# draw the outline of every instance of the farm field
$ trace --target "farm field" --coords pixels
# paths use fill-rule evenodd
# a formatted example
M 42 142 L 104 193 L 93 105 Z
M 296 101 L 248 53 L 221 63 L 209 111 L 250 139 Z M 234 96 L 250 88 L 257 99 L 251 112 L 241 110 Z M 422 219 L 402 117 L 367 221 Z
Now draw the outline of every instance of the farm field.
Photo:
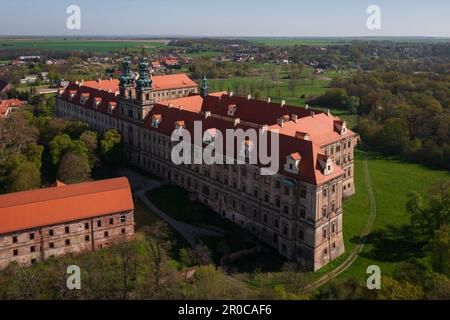
M 166 46 L 167 41 L 163 40 L 129 40 L 125 41 L 117 40 L 80 40 L 48 39 L 34 39 L 30 40 L 12 39 L 0 39 L 0 50 L 28 49 L 54 51 L 83 51 L 103 53 L 108 52 L 115 52 L 123 50 L 126 48 L 129 50 L 138 50 L 143 47 L 147 49 L 157 49 Z

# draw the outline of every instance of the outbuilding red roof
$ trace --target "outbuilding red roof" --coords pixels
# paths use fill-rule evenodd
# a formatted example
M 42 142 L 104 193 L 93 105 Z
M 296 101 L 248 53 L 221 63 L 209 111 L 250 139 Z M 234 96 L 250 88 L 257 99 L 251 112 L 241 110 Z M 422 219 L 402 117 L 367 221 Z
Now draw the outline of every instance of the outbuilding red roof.
M 129 181 L 125 178 L 112 179 L 71 185 L 66 185 L 58 183 L 53 187 L 30 191 L 0 195 L 0 234 L 16 232 L 40 227 L 53 225 L 106 215 L 113 213 L 130 211 L 134 210 L 134 206 Z

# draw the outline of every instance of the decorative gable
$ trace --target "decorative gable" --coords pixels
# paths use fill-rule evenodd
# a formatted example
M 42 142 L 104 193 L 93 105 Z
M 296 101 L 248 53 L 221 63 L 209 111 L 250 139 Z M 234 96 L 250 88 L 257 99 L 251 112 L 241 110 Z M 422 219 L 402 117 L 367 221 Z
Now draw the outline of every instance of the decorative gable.
M 294 174 L 298 174 L 299 172 L 299 166 L 302 159 L 301 155 L 298 153 L 294 153 L 287 156 L 286 161 L 286 163 L 284 169 L 286 171 Z

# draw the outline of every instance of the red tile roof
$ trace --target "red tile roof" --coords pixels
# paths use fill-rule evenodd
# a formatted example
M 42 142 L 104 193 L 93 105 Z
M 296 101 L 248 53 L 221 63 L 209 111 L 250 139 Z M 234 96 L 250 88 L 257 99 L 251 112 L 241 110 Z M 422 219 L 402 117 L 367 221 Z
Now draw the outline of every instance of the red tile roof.
M 16 99 L 10 99 L 6 100 L 0 100 L 0 117 L 5 117 L 7 113 L 9 108 L 18 107 L 20 107 L 25 104 L 24 103 L 23 101 Z
M 106 215 L 113 213 L 129 211 L 134 209 L 134 206 L 129 183 L 126 178 L 113 179 L 70 185 L 57 184 L 57 186 L 38 190 L 14 193 L 4 195 L 0 195 L 0 234 L 9 233 L 40 227 L 58 224 Z
M 172 75 L 153 76 L 152 79 L 153 81 L 152 86 L 154 91 L 159 91 L 173 89 L 187 88 L 194 87 L 198 85 L 185 74 L 170 74 Z M 85 81 L 80 84 L 84 87 L 103 90 L 104 91 L 112 91 L 113 93 L 119 91 L 119 79 L 110 79 L 112 80 L 89 81 Z

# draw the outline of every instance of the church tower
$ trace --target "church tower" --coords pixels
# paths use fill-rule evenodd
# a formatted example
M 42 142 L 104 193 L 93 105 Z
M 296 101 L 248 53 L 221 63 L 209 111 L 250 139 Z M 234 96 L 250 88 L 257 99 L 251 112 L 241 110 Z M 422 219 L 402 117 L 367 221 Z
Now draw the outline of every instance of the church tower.
M 136 82 L 136 98 L 135 103 L 138 110 L 139 120 L 143 121 L 153 106 L 154 102 L 153 96 L 152 81 L 151 75 L 149 73 L 149 64 L 144 57 L 139 64 L 139 78 Z
M 120 81 L 119 88 L 120 96 L 125 100 L 129 100 L 133 98 L 134 94 L 134 79 L 131 73 L 131 61 L 129 57 L 125 57 L 122 62 L 121 69 L 122 74 L 119 79 Z
M 200 93 L 201 97 L 205 98 L 205 97 L 209 95 L 209 89 L 207 83 L 207 79 L 206 75 L 205 75 L 202 81 L 201 90 L 200 88 Z

